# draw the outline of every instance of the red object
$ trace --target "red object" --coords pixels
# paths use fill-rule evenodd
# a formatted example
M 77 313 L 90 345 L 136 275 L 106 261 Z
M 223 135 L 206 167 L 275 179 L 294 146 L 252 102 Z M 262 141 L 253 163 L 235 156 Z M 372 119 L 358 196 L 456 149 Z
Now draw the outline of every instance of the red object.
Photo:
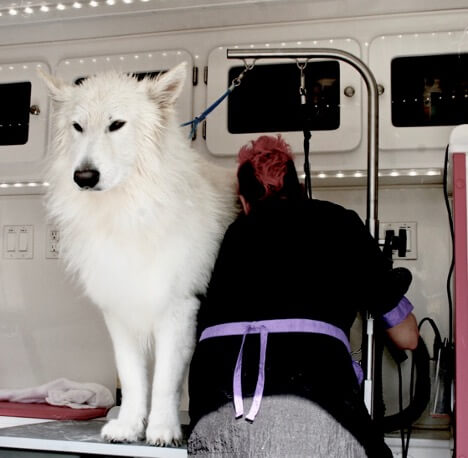
M 455 338 L 456 361 L 455 366 L 456 375 L 455 382 L 455 440 L 456 458 L 462 458 L 468 456 L 468 437 L 467 433 L 468 423 L 468 330 L 468 269 L 467 246 L 467 205 L 466 182 L 466 159 L 465 154 L 454 153 L 453 158 L 453 194 L 455 245 Z
M 0 402 L 0 416 L 24 417 L 29 418 L 38 418 L 56 420 L 87 420 L 105 416 L 108 410 L 107 408 L 75 409 L 64 406 L 54 406 L 47 404 L 39 404 L 8 402 Z

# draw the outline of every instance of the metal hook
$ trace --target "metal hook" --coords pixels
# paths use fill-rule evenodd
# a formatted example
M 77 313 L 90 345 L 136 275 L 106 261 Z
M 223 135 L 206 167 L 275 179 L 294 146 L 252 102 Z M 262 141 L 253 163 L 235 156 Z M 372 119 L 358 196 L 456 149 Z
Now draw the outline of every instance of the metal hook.
M 301 62 L 297 59 L 296 58 L 296 63 L 299 69 L 300 68 L 302 72 L 305 68 L 306 68 L 308 63 L 308 59 L 302 62 Z
M 253 59 L 252 63 L 250 64 L 247 63 L 246 59 L 243 59 L 244 64 L 245 68 L 245 72 L 246 71 L 253 69 L 256 63 L 256 59 Z
M 299 92 L 301 99 L 301 105 L 305 105 L 306 103 L 306 92 L 305 77 L 305 73 L 304 71 L 307 65 L 308 61 L 303 62 L 299 62 L 299 60 L 295 60 L 297 65 L 300 70 L 300 85 Z
M 256 59 L 253 60 L 251 64 L 248 64 L 246 60 L 244 59 L 243 58 L 244 65 L 244 69 L 237 77 L 233 79 L 231 85 L 231 89 L 240 85 L 242 80 L 245 75 L 246 72 L 253 69 L 255 65 L 256 61 Z

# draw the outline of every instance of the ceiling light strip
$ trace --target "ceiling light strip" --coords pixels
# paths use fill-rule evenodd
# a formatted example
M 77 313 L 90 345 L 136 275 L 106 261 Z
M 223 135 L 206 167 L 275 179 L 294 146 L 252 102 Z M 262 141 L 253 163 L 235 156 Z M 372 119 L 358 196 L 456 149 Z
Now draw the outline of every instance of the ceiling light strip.
M 129 5 L 137 2 L 144 4 L 151 2 L 153 0 L 74 0 L 70 1 L 61 1 L 57 3 L 47 2 L 32 3 L 24 7 L 20 7 L 16 5 L 9 7 L 0 9 L 0 16 L 31 16 L 37 14 L 51 13 L 55 11 L 62 12 L 68 10 L 79 10 L 86 7 L 95 8 L 99 6 Z
M 422 169 L 388 169 L 378 171 L 378 177 L 414 177 L 437 176 L 442 176 L 442 170 L 435 168 L 426 168 Z M 316 171 L 311 174 L 312 178 L 324 179 L 359 178 L 363 178 L 367 176 L 367 172 L 360 170 L 350 170 L 344 171 L 337 170 L 333 171 Z M 300 177 L 304 178 L 304 174 Z

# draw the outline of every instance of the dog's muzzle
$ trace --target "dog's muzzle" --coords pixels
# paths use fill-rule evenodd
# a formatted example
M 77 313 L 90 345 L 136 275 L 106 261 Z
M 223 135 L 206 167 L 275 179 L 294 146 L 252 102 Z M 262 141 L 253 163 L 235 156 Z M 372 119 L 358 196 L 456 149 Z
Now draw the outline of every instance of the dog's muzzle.
M 90 168 L 86 168 L 81 170 L 76 170 L 73 177 L 75 182 L 80 188 L 85 189 L 94 189 L 99 181 L 100 175 L 99 171 Z

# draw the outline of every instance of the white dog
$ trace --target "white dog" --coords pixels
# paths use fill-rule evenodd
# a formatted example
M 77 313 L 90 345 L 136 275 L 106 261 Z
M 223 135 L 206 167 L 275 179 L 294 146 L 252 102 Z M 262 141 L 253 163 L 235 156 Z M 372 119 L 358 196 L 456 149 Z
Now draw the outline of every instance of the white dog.
M 113 342 L 117 366 L 122 388 L 122 404 L 119 417 L 103 426 L 102 436 L 109 441 L 135 441 L 144 436 L 149 444 L 164 445 L 181 441 L 181 430 L 178 414 L 181 386 L 194 343 L 195 322 L 198 305 L 197 294 L 205 291 L 221 237 L 235 213 L 233 175 L 205 163 L 190 146 L 175 117 L 174 104 L 184 83 L 186 66 L 181 64 L 156 79 L 138 80 L 134 77 L 112 72 L 93 76 L 74 87 L 48 74 L 42 74 L 54 102 L 54 143 L 48 166 L 49 190 L 46 207 L 61 229 L 63 255 L 70 269 L 77 274 L 87 293 L 102 311 Z M 152 391 L 150 385 L 153 355 L 155 363 Z

